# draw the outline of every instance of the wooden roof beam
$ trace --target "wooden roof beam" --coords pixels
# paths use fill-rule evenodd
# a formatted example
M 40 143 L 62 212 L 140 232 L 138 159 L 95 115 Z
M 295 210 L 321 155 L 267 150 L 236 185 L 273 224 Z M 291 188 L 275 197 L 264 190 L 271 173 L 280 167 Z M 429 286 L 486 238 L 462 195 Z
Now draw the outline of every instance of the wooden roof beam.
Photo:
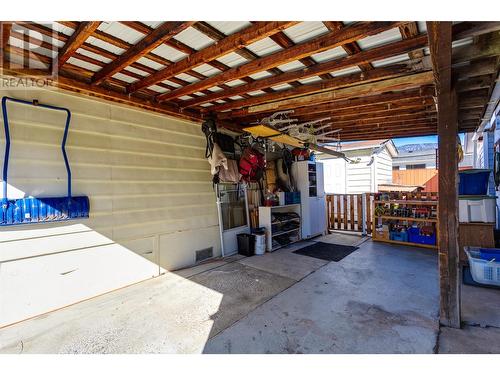
M 335 33 L 331 32 L 327 34 L 301 44 L 296 45 L 292 47 L 257 59 L 219 74 L 200 81 L 174 91 L 159 95 L 157 99 L 160 101 L 168 100 L 185 95 L 223 83 L 237 79 L 293 61 L 349 43 L 363 37 L 374 35 L 394 27 L 398 27 L 403 22 L 360 22 L 351 25 Z
M 151 33 L 147 35 L 132 47 L 127 50 L 115 60 L 99 71 L 94 76 L 91 83 L 95 85 L 102 83 L 104 80 L 120 71 L 137 60 L 144 56 L 167 40 L 172 38 L 180 32 L 186 29 L 192 25 L 195 21 L 190 21 L 186 22 L 182 21 L 177 21 L 173 22 L 165 22 L 157 28 Z
M 281 100 L 270 103 L 265 103 L 258 105 L 248 107 L 248 113 L 255 113 L 269 111 L 275 111 L 289 109 L 295 106 L 314 105 L 330 102 L 334 100 L 344 98 L 366 96 L 388 91 L 401 90 L 427 85 L 434 83 L 434 78 L 431 72 L 423 72 L 364 84 L 360 84 L 355 86 L 345 87 L 330 91 L 322 92 L 305 96 Z
M 389 45 L 378 47 L 349 56 L 326 62 L 317 64 L 308 68 L 287 72 L 278 76 L 265 78 L 246 85 L 231 88 L 228 90 L 221 91 L 188 101 L 183 104 L 187 107 L 198 105 L 207 102 L 212 102 L 216 100 L 236 95 L 240 95 L 245 92 L 249 92 L 299 79 L 306 78 L 324 73 L 332 72 L 344 69 L 348 67 L 359 65 L 361 63 L 393 56 L 414 50 L 414 49 L 424 47 L 428 43 L 426 35 L 394 43 Z M 418 65 L 418 60 L 412 62 Z
M 101 21 L 95 21 L 91 22 L 81 22 L 77 27 L 73 33 L 66 42 L 64 46 L 59 50 L 57 61 L 58 63 L 58 69 L 60 69 L 66 62 L 83 44 L 97 29 L 101 23 Z
M 320 112 L 327 106 L 340 109 L 354 108 L 358 108 L 375 104 L 398 102 L 402 100 L 407 100 L 432 97 L 435 91 L 433 86 L 427 86 L 418 88 L 395 92 L 388 92 L 370 96 L 355 98 L 340 99 L 331 101 L 331 102 L 319 105 L 314 103 L 310 105 L 303 106 L 289 107 L 298 113 L 304 112 L 305 113 L 309 112 L 314 113 L 316 109 Z M 230 119 L 234 120 L 240 117 L 258 116 L 262 116 L 266 113 L 273 112 L 273 110 L 266 112 L 259 112 L 259 114 L 249 114 L 247 107 L 229 112 L 220 112 L 216 113 L 219 119 Z
M 419 35 L 418 26 L 416 22 L 410 22 L 410 23 L 403 25 L 399 27 L 400 33 L 403 39 L 409 39 Z M 424 52 L 423 49 L 418 49 L 420 50 L 416 50 L 409 53 L 410 58 L 414 59 L 416 58 L 420 58 L 424 56 Z
M 206 108 L 211 112 L 216 112 L 243 107 L 253 106 L 286 99 L 323 92 L 350 86 L 360 85 L 372 82 L 409 74 L 418 71 L 422 71 L 422 69 L 417 69 L 411 64 L 401 64 L 378 68 L 366 72 L 354 73 L 348 75 L 336 77 L 331 79 L 317 82 L 299 87 L 268 94 L 256 96 L 248 99 L 231 101 Z
M 228 36 L 220 41 L 205 48 L 172 65 L 161 70 L 156 73 L 130 85 L 128 92 L 133 92 L 145 87 L 153 85 L 158 82 L 165 80 L 171 77 L 189 70 L 204 63 L 209 62 L 254 42 L 269 36 L 297 23 L 295 20 L 288 22 L 259 22 L 241 31 Z
M 348 55 L 353 55 L 357 53 L 361 52 L 361 48 L 359 46 L 357 42 L 352 42 L 341 46 Z M 323 23 L 329 30 L 333 32 L 341 30 L 344 26 L 342 21 L 323 21 Z M 370 62 L 365 62 L 358 65 L 359 68 L 363 71 L 371 70 L 373 67 Z

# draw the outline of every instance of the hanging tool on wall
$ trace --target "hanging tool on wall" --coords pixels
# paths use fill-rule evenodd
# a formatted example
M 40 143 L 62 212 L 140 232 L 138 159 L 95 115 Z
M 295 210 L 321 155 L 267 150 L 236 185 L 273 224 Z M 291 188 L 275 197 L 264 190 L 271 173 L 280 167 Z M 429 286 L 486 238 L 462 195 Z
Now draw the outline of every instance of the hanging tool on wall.
M 71 117 L 71 113 L 68 109 L 45 104 L 41 104 L 37 101 L 28 101 L 4 96 L 2 99 L 2 108 L 5 136 L 5 150 L 3 167 L 2 196 L 0 214 L 0 226 L 34 223 L 61 221 L 75 219 L 88 218 L 90 206 L 88 196 L 72 196 L 71 174 L 71 170 L 65 147 L 68 135 Z M 9 156 L 10 152 L 10 136 L 7 105 L 8 101 L 47 109 L 65 112 L 67 116 L 61 146 L 62 153 L 67 173 L 67 196 L 63 197 L 46 197 L 42 198 L 34 197 L 29 197 L 9 200 L 7 196 Z

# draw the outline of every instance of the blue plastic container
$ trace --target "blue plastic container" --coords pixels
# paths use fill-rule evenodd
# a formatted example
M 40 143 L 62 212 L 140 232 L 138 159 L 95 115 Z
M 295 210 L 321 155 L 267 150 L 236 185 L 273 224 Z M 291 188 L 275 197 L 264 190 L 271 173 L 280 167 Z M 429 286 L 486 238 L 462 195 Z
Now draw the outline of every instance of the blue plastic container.
M 433 235 L 429 236 L 425 236 L 420 234 L 420 232 L 419 228 L 409 228 L 408 231 L 408 241 L 412 243 L 422 244 L 429 245 L 436 245 L 436 234 L 434 233 Z
M 480 258 L 484 260 L 490 261 L 494 260 L 496 262 L 500 262 L 500 249 L 494 248 L 480 248 L 479 251 Z
M 391 231 L 390 234 L 390 240 L 406 242 L 408 242 L 408 233 L 406 232 L 401 232 Z
M 488 182 L 491 171 L 487 169 L 469 169 L 467 170 L 459 171 L 459 195 L 486 195 L 488 190 Z

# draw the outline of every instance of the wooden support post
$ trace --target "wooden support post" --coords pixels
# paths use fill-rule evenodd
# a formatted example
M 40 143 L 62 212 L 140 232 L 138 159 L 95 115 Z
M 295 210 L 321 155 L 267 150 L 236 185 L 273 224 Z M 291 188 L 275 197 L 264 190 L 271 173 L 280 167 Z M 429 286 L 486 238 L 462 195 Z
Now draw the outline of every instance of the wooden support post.
M 452 55 L 451 51 L 452 31 L 451 22 L 428 22 L 427 25 L 431 55 L 436 83 L 438 114 L 438 139 L 439 175 L 439 212 L 438 212 L 440 293 L 440 324 L 459 329 L 461 324 L 460 311 L 460 284 L 458 234 L 458 169 L 457 146 L 458 123 L 457 96 L 455 91 L 452 87 L 451 72 L 451 63 Z

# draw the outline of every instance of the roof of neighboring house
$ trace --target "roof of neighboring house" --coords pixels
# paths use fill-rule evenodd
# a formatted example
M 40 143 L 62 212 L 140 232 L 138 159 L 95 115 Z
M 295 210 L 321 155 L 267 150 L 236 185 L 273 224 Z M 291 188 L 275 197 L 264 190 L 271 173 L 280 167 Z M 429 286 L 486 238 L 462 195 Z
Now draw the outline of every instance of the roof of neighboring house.
M 335 151 L 346 152 L 348 155 L 350 151 L 365 150 L 374 150 L 385 145 L 389 152 L 392 157 L 395 157 L 398 153 L 397 149 L 392 140 L 390 139 L 381 139 L 377 140 L 359 141 L 341 143 L 340 150 L 336 147 L 330 146 L 324 146 Z
M 412 185 L 390 184 L 379 184 L 378 187 L 378 191 L 381 192 L 389 192 L 393 191 L 408 192 L 415 192 L 419 190 L 423 190 L 425 186 L 417 185 Z

